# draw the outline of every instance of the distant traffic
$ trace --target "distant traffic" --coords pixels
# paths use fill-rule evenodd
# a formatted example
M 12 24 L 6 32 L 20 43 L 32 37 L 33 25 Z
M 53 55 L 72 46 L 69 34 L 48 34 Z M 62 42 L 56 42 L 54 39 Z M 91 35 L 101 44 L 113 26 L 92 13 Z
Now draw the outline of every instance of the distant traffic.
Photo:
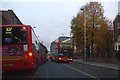
M 72 61 L 72 56 L 74 48 L 74 43 L 71 37 L 68 37 L 62 36 L 56 39 L 56 40 L 51 43 L 50 51 L 51 51 L 50 59 L 53 61 L 60 62 L 72 62 L 73 60 Z

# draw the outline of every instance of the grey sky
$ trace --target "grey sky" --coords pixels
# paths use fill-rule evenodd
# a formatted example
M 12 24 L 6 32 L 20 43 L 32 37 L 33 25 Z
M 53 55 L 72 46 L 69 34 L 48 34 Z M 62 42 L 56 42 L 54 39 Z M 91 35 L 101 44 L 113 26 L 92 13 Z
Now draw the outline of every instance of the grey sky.
M 37 27 L 34 29 L 36 33 L 39 38 L 48 48 L 49 50 L 50 43 L 58 37 L 62 35 L 63 33 L 66 36 L 70 36 L 70 22 L 72 19 L 74 15 L 75 17 L 80 8 L 90 1 L 90 0 L 57 0 L 30 0 L 32 1 L 26 0 L 19 1 L 11 0 L 2 0 L 2 5 L 1 7 L 3 10 L 12 9 L 18 17 L 24 24 L 28 24 L 32 26 L 33 27 Z M 105 17 L 110 18 L 108 19 L 114 20 L 115 16 L 117 15 L 118 7 L 118 3 L 116 3 L 120 0 L 111 1 L 107 1 L 105 2 L 101 0 L 98 1 L 101 2 L 103 7 L 104 7 L 105 11 Z

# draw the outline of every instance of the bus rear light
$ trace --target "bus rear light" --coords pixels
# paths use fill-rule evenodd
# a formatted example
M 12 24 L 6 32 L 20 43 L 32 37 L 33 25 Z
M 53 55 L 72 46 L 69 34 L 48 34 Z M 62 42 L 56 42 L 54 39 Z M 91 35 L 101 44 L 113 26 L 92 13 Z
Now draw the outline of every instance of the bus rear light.
M 68 58 L 70 59 L 67 60 L 74 60 L 72 59 Z
M 30 51 L 29 54 L 30 57 L 33 55 Z
M 26 27 L 24 26 L 23 25 L 22 30 L 26 30 Z

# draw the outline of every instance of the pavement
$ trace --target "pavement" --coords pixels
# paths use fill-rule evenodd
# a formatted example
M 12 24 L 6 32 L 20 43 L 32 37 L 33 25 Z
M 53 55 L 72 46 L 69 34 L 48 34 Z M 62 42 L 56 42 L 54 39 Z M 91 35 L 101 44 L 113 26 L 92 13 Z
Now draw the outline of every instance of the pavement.
M 86 61 L 82 59 L 75 59 L 72 61 L 78 62 L 84 64 L 86 64 L 94 66 L 107 68 L 116 70 L 120 70 L 120 68 L 118 68 L 118 64 L 105 63 L 100 63 L 94 62 Z
M 0 70 L 0 80 L 2 79 L 2 70 Z

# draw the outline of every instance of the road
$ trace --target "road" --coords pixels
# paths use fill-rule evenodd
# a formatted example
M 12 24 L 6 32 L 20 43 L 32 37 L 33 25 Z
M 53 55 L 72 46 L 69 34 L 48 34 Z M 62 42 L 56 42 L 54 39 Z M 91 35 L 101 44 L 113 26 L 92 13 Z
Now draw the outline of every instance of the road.
M 71 78 L 75 79 L 76 77 L 76 79 L 87 78 L 98 78 L 96 79 L 101 78 L 118 78 L 118 71 L 116 70 L 109 69 L 105 68 L 97 67 L 85 64 L 81 64 L 77 62 L 67 63 L 58 63 L 50 61 L 46 61 L 46 63 L 42 64 L 34 71 L 27 71 L 23 70 L 19 71 L 15 71 L 3 72 L 2 77 L 4 78 L 2 79 L 7 78 L 48 78 L 46 79 L 53 78 Z

